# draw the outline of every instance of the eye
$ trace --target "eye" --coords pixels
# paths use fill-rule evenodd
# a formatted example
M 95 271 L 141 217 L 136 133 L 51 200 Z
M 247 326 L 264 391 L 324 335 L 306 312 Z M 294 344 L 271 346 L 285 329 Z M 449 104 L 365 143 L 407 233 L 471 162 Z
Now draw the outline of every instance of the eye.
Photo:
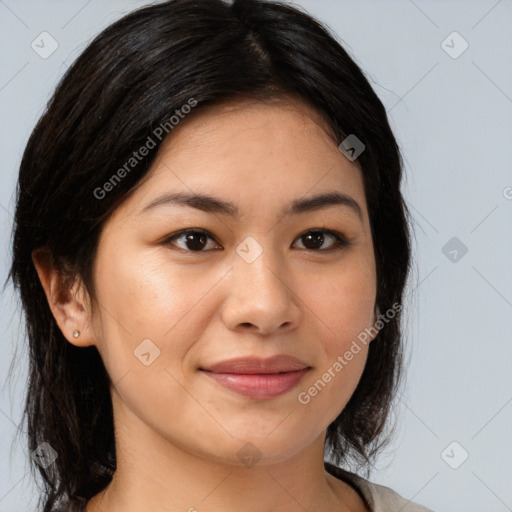
M 323 229 L 314 229 L 306 232 L 299 236 L 297 240 L 304 240 L 302 248 L 315 251 L 316 252 L 324 252 L 339 249 L 345 246 L 351 245 L 343 235 L 335 231 Z M 329 247 L 321 249 L 327 238 L 335 241 Z
M 179 247 L 182 249 L 192 252 L 204 252 L 204 248 L 208 246 L 207 239 L 214 240 L 209 233 L 203 230 L 195 229 L 190 229 L 188 230 L 182 231 L 166 239 L 164 243 L 169 244 L 178 245 L 173 243 L 175 241 L 180 241 L 186 247 Z
M 219 249 L 220 247 L 215 241 L 211 234 L 204 230 L 200 229 L 189 229 L 177 233 L 164 240 L 164 244 L 170 244 L 189 252 L 205 252 L 206 250 Z M 297 240 L 304 240 L 303 246 L 298 249 L 304 249 L 316 252 L 324 252 L 339 249 L 345 246 L 351 245 L 344 236 L 335 231 L 324 229 L 314 229 L 306 232 L 299 236 Z M 321 246 L 325 245 L 326 239 L 331 239 L 333 242 L 326 248 Z M 215 242 L 216 247 L 208 247 L 208 241 L 209 239 Z M 182 243 L 181 247 L 177 242 Z

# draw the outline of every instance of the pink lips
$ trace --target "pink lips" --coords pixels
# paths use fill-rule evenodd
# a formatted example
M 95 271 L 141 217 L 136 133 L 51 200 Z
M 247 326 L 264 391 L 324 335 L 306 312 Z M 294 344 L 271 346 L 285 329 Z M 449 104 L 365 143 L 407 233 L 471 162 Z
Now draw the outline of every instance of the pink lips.
M 254 357 L 244 358 L 239 358 L 221 362 L 201 369 L 206 375 L 225 387 L 244 396 L 260 400 L 273 398 L 285 393 L 294 388 L 310 368 L 299 360 L 290 356 L 279 355 L 266 359 L 262 359 Z

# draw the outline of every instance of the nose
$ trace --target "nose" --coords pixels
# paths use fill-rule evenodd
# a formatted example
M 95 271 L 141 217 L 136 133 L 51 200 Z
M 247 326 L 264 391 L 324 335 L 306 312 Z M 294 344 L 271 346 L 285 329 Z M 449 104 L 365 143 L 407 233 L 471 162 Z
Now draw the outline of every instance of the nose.
M 267 256 L 268 251 L 264 251 L 254 262 L 249 263 L 240 258 L 235 262 L 230 274 L 230 278 L 226 284 L 228 288 L 228 298 L 223 302 L 222 313 L 223 321 L 227 328 L 234 331 L 248 331 L 263 335 L 288 332 L 298 326 L 301 315 L 300 307 L 301 302 L 289 273 L 274 259 Z

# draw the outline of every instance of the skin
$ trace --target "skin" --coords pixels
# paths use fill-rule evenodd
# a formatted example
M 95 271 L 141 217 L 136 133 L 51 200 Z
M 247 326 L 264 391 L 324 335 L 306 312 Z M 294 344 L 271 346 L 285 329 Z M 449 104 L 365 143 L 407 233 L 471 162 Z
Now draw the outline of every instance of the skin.
M 111 390 L 115 419 L 118 468 L 110 485 L 88 503 L 87 512 L 202 511 L 221 512 L 356 511 L 368 510 L 356 490 L 324 471 L 324 445 L 327 426 L 339 415 L 355 389 L 365 366 L 368 347 L 363 348 L 307 405 L 299 402 L 296 395 L 313 385 L 351 345 L 359 333 L 373 324 L 376 292 L 375 260 L 361 170 L 341 153 L 316 114 L 297 100 L 290 102 L 239 102 L 210 107 L 182 121 L 163 145 L 145 180 L 116 210 L 102 230 L 93 270 L 95 293 L 93 298 L 79 279 L 67 294 L 56 270 L 35 254 L 34 260 L 58 325 L 71 344 L 97 347 L 113 383 Z M 225 389 L 198 369 L 204 366 L 239 356 L 268 357 L 277 354 L 293 355 L 311 367 L 295 389 L 269 400 L 254 400 Z M 238 218 L 170 203 L 144 210 L 154 200 L 170 192 L 203 193 L 234 203 L 241 212 Z M 281 208 L 297 199 L 334 191 L 347 194 L 359 204 L 362 218 L 345 205 L 332 205 L 284 217 Z M 335 239 L 326 232 L 318 248 L 305 237 L 310 230 L 329 229 L 341 233 L 352 245 L 337 247 Z M 210 232 L 201 252 L 190 250 L 199 246 L 197 239 L 187 245 L 184 237 L 168 240 L 171 235 L 193 228 Z M 250 235 L 262 249 L 260 256 L 248 264 L 236 251 Z M 147 367 L 133 353 L 148 338 L 161 352 Z M 236 454 L 248 443 L 261 458 L 250 468 Z M 75 329 L 82 331 L 78 339 L 71 335 Z

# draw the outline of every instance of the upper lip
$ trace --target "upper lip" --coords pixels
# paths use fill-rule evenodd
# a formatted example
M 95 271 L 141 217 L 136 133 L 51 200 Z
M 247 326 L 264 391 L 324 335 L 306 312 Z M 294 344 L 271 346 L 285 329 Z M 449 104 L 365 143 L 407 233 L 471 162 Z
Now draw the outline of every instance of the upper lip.
M 272 374 L 286 372 L 297 371 L 309 368 L 306 364 L 293 356 L 281 355 L 277 355 L 269 358 L 247 357 L 236 358 L 224 361 L 200 368 L 203 370 L 218 373 L 255 374 Z

